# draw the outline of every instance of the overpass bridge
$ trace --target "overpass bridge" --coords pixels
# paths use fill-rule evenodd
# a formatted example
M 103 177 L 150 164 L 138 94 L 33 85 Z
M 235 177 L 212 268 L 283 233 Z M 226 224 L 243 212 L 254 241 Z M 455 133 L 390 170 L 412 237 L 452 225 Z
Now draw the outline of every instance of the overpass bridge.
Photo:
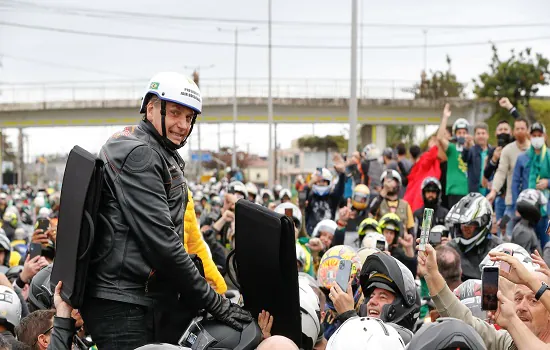
M 139 120 L 138 110 L 143 89 L 145 81 L 76 82 L 0 84 L 0 128 L 131 125 Z M 375 80 L 368 79 L 359 84 L 358 124 L 362 125 L 361 135 L 362 143 L 374 142 L 385 144 L 385 125 L 428 125 L 439 124 L 443 101 L 414 99 L 413 81 Z M 334 79 L 274 79 L 272 85 L 274 123 L 310 124 L 315 123 L 348 123 L 348 111 L 349 81 Z M 201 88 L 204 98 L 204 112 L 200 118 L 201 123 L 232 123 L 233 84 L 231 79 L 201 80 Z M 267 123 L 267 83 L 266 79 L 240 79 L 237 87 L 238 123 Z M 457 99 L 452 101 L 454 117 L 465 117 L 473 121 L 489 113 L 490 109 L 475 101 Z

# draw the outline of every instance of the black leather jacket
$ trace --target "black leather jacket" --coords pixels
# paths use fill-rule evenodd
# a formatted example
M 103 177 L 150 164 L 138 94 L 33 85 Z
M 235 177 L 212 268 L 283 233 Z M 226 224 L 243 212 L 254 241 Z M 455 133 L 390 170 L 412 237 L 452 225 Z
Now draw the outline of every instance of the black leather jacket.
M 111 249 L 107 257 L 91 267 L 88 274 L 87 291 L 90 296 L 140 305 L 169 307 L 179 298 L 198 308 L 215 309 L 221 305 L 222 299 L 201 276 L 182 245 L 183 222 L 187 199 L 187 184 L 183 174 L 184 162 L 176 151 L 165 147 L 159 134 L 150 122 L 143 121 L 136 127 L 130 127 L 110 138 L 102 148 L 100 156 L 104 163 L 104 182 L 99 213 L 105 216 L 114 230 L 114 238 L 104 223 L 97 228 L 93 257 L 101 256 Z
M 448 245 L 455 249 L 459 254 L 461 258 L 462 277 L 462 281 L 465 281 L 469 279 L 481 279 L 481 271 L 479 266 L 490 250 L 503 243 L 501 239 L 495 235 L 491 235 L 487 238 L 479 245 L 467 252 L 464 251 L 464 246 L 454 240 L 449 241 Z

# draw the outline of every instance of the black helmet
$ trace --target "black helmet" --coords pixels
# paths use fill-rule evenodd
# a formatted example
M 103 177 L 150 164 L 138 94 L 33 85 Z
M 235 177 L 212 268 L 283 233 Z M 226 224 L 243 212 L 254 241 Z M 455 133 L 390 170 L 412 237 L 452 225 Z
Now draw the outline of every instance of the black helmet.
M 423 180 L 421 186 L 422 196 L 424 203 L 425 207 L 429 208 L 433 208 L 438 204 L 442 188 L 440 182 L 437 178 L 433 177 L 428 177 Z M 438 194 L 434 200 L 427 200 L 424 193 L 429 192 L 435 192 Z
M 50 264 L 38 272 L 32 279 L 30 285 L 28 297 L 29 309 L 30 313 L 37 310 L 46 310 L 50 309 L 54 307 L 53 294 L 50 288 L 50 278 L 52 270 L 53 264 Z
M 541 194 L 541 192 L 535 189 L 526 189 L 519 194 L 516 204 L 516 208 L 522 218 L 527 220 L 533 223 L 537 223 L 541 217 L 541 207 L 546 205 L 547 203 L 546 197 Z
M 408 329 L 412 330 L 419 315 L 420 303 L 420 297 L 418 293 L 414 277 L 408 268 L 396 259 L 382 252 L 375 252 L 367 257 L 360 274 L 360 282 L 365 298 L 367 304 L 374 288 L 381 288 L 394 292 L 395 298 L 391 304 L 383 305 L 380 319 L 385 322 L 395 323 Z
M 482 338 L 474 329 L 463 321 L 458 319 L 444 317 L 436 320 L 435 322 L 426 324 L 418 330 L 409 344 L 408 349 L 410 350 L 431 349 L 435 350 L 446 349 L 454 349 L 456 348 L 474 350 L 485 350 L 486 347 Z
M 201 320 L 201 318 L 195 318 L 191 323 L 180 340 L 178 345 L 198 350 L 223 350 L 230 349 L 243 350 L 256 349 L 262 340 L 263 336 L 258 324 L 254 321 L 245 326 L 242 331 L 238 331 L 225 324 L 215 319 Z
M 12 282 L 18 278 L 20 274 L 23 270 L 24 266 L 22 265 L 15 265 L 17 266 L 10 267 L 5 273 L 6 277 L 8 278 L 10 282 Z

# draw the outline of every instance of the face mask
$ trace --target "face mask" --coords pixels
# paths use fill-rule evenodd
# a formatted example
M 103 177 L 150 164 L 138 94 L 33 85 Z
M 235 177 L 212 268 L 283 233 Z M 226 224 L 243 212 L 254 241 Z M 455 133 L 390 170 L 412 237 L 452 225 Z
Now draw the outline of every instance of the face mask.
M 312 188 L 313 191 L 316 195 L 321 196 L 325 196 L 329 194 L 330 190 L 330 186 L 313 185 Z
M 542 137 L 532 137 L 531 140 L 531 145 L 536 149 L 541 149 L 543 146 L 545 142 L 544 138 Z
M 465 138 L 463 137 L 457 137 L 457 144 L 462 145 L 466 144 L 465 143 Z

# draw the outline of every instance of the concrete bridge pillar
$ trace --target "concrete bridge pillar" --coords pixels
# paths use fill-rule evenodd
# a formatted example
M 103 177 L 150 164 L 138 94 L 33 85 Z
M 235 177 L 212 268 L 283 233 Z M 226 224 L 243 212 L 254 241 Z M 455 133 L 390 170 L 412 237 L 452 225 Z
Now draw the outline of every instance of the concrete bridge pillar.
M 366 145 L 372 143 L 376 144 L 377 148 L 383 150 L 386 146 L 386 125 L 362 125 L 360 132 L 361 149 Z

